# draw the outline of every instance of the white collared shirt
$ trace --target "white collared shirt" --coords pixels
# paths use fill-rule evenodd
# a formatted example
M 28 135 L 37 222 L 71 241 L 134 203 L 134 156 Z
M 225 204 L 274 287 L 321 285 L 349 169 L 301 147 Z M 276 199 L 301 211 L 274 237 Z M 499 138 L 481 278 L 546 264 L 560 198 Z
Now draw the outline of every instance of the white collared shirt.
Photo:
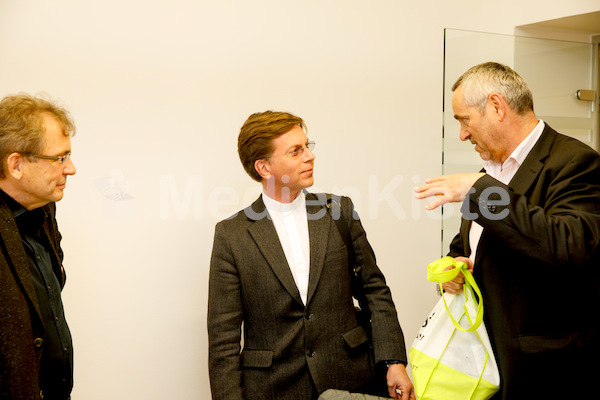
M 292 203 L 281 203 L 270 198 L 263 191 L 262 199 L 271 217 L 288 263 L 303 302 L 306 306 L 307 298 L 310 262 L 310 247 L 305 193 L 301 192 Z
M 517 147 L 505 161 L 504 163 L 489 161 L 484 162 L 484 168 L 487 174 L 506 185 L 510 182 L 524 161 L 539 139 L 543 131 L 545 124 L 540 119 L 538 123 L 532 131 Z M 481 235 L 483 231 L 483 227 L 475 221 L 472 221 L 469 236 L 469 243 L 471 250 L 469 258 L 475 263 L 476 251 Z

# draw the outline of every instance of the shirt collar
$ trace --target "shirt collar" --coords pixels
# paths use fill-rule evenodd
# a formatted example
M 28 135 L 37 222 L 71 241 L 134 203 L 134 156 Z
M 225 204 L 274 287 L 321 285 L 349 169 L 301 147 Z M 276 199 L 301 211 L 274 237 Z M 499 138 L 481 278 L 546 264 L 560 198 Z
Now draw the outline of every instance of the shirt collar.
M 12 214 L 15 219 L 23 214 L 27 212 L 27 209 L 24 207 L 5 192 L 4 191 L 0 189 L 0 196 L 2 199 L 6 204 L 10 210 Z
M 304 191 L 301 191 L 297 197 L 290 203 L 282 203 L 275 200 L 271 198 L 263 192 L 262 195 L 262 199 L 268 211 L 285 212 L 289 212 L 297 210 L 302 208 L 305 209 L 306 205 L 306 200 Z
M 502 165 L 496 161 L 487 161 L 483 164 L 486 171 L 495 170 L 499 171 L 511 163 L 516 162 L 519 167 L 522 164 L 539 139 L 543 131 L 545 124 L 541 119 L 532 131 L 517 147 L 505 161 Z
M 6 204 L 11 212 L 19 227 L 25 226 L 33 228 L 36 228 L 42 225 L 47 215 L 45 210 L 42 206 L 33 210 L 28 210 L 10 196 L 7 193 L 0 189 L 0 196 Z

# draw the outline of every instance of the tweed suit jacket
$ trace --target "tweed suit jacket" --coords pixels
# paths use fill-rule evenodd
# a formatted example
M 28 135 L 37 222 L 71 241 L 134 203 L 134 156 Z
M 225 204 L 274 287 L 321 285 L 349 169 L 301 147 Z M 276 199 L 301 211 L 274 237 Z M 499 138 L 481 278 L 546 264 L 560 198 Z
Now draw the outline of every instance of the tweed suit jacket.
M 585 398 L 591 392 L 600 373 L 599 364 L 590 360 L 597 360 L 599 343 L 600 265 L 600 156 L 596 151 L 576 140 L 559 134 L 547 125 L 540 138 L 507 186 L 487 175 L 475 182 L 474 191 L 463 203 L 463 216 L 467 210 L 484 229 L 477 248 L 474 276 L 481 289 L 484 302 L 485 320 L 498 361 L 502 380 L 501 389 L 494 398 L 511 399 L 538 399 L 556 397 L 559 385 L 568 398 Z M 463 219 L 460 231 L 451 244 L 449 256 L 466 256 L 470 255 L 469 240 L 470 220 Z M 500 196 L 483 194 L 487 190 L 506 192 L 504 200 Z
M 307 203 L 308 224 L 310 245 L 310 265 L 307 304 L 303 305 L 274 226 L 260 197 L 251 206 L 232 217 L 217 224 L 210 267 L 208 319 L 209 343 L 209 372 L 213 399 L 278 400 L 306 399 L 313 383 L 319 392 L 334 388 L 359 392 L 367 389 L 372 382 L 374 362 L 392 359 L 406 361 L 405 344 L 390 291 L 379 268 L 360 222 L 352 218 L 348 218 L 357 261 L 362 267 L 363 286 L 372 316 L 372 338 L 374 353 L 370 351 L 368 335 L 358 322 L 352 300 L 347 251 L 334 222 L 321 205 Z M 351 199 L 342 197 L 341 212 L 348 216 L 354 215 Z
M 0 400 L 31 400 L 40 398 L 39 373 L 45 333 L 37 297 L 22 240 L 14 218 L 10 209 L 0 196 L 0 376 Z M 63 255 L 60 246 L 61 237 L 56 224 L 54 203 L 50 203 L 43 207 L 49 216 L 44 223 L 44 231 L 53 250 L 50 255 L 53 259 L 54 271 L 60 283 L 64 286 L 65 276 L 61 267 Z

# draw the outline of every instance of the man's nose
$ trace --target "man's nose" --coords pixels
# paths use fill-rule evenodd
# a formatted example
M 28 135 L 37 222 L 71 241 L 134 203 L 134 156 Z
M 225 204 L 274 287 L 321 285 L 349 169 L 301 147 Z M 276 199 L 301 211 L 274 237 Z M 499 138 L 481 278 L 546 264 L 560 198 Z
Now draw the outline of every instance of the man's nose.
M 306 148 L 304 149 L 305 161 L 311 161 L 315 159 L 316 157 L 312 151 L 310 149 Z
M 76 168 L 72 159 L 73 158 L 69 158 L 63 167 L 63 173 L 66 175 L 74 175 L 76 172 Z

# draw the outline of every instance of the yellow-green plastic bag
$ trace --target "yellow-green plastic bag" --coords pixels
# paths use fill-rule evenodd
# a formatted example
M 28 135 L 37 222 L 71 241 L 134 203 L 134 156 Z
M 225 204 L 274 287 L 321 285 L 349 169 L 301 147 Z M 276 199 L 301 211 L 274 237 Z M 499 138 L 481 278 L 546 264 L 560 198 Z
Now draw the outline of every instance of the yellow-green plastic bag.
M 409 351 L 409 357 L 416 394 L 419 400 L 486 400 L 498 391 L 500 382 L 499 372 L 486 329 L 483 323 L 483 304 L 480 291 L 465 263 L 459 262 L 451 257 L 444 257 L 428 266 L 428 280 L 441 284 L 454 279 L 461 271 L 465 277 L 465 283 L 461 294 L 451 294 L 442 292 L 442 296 L 420 330 Z M 450 265 L 455 265 L 454 269 L 442 271 Z

